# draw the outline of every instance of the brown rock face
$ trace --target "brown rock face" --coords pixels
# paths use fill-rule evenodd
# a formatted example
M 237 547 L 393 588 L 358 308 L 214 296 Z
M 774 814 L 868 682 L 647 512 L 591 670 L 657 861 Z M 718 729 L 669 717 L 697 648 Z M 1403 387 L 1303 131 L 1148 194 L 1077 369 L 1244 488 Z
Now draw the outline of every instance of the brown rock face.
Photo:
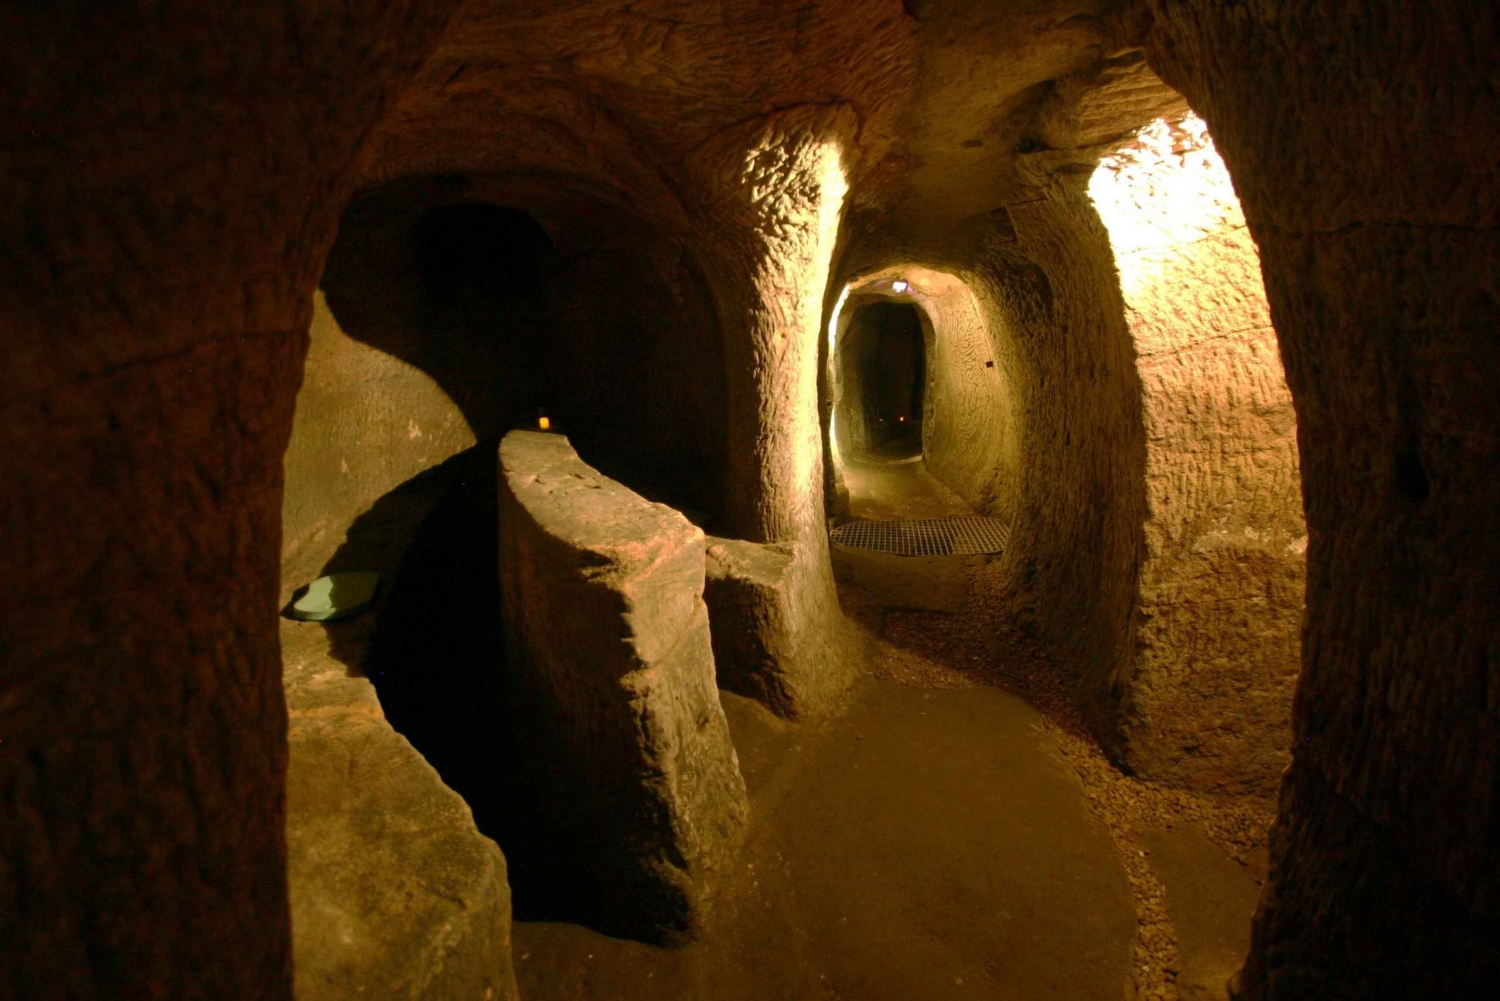
M 285 829 L 286 723 L 276 636 L 278 521 L 284 514 L 310 560 L 361 506 L 443 454 L 501 435 L 533 388 L 477 342 L 358 322 L 361 274 L 380 275 L 369 313 L 417 301 L 398 234 L 425 209 L 480 202 L 533 216 L 563 258 L 548 337 L 572 382 L 576 435 L 633 472 L 670 453 L 643 483 L 677 488 L 681 468 L 715 463 L 687 492 L 724 517 L 714 531 L 759 544 L 795 544 L 807 570 L 792 663 L 838 630 L 826 549 L 821 405 L 831 402 L 828 323 L 847 284 L 925 269 L 934 407 L 972 403 L 976 434 L 934 412 L 931 468 L 973 505 L 1014 515 L 1008 565 L 1093 729 L 1117 760 L 1189 784 L 1261 793 L 1275 758 L 1294 579 L 1288 403 L 1273 387 L 1262 315 L 1232 337 L 1187 336 L 1118 281 L 1117 246 L 1086 193 L 1092 168 L 1144 123 L 1191 102 L 1223 155 L 1255 244 L 1293 404 L 1306 528 L 1306 617 L 1273 864 L 1240 987 L 1247 998 L 1488 996 L 1500 974 L 1500 678 L 1499 481 L 1500 275 L 1500 29 L 1492 3 L 1376 0 L 811 0 L 580 0 L 221 5 L 168 1 L 130 10 L 69 1 L 10 5 L 0 18 L 0 333 L 0 996 L 287 998 L 292 988 Z M 553 822 L 610 882 L 616 916 L 642 886 L 661 928 L 689 926 L 744 812 L 707 655 L 701 535 L 620 495 L 660 543 L 660 564 L 533 523 L 524 580 L 584 603 L 525 606 L 558 658 L 517 690 L 538 706 L 535 766 L 556 779 Z M 318 281 L 341 332 L 396 357 L 376 358 L 318 327 L 305 419 L 287 453 Z M 588 842 L 590 810 L 642 807 L 628 845 Z M 648 608 L 604 581 L 616 571 L 674 596 Z M 1219 493 L 1254 467 L 1267 492 Z M 1224 259 L 1248 260 L 1244 238 L 1225 233 Z M 283 508 L 283 468 L 308 489 Z M 1210 425 L 1254 443 L 1219 449 Z M 1221 313 L 1223 304 L 1183 302 L 1184 314 Z
M 506 717 L 519 738 L 520 767 L 530 776 L 542 821 L 556 833 L 558 862 L 585 874 L 594 899 L 578 901 L 594 920 L 611 930 L 668 939 L 695 931 L 748 817 L 745 788 L 716 689 L 704 588 L 704 534 L 671 508 L 651 503 L 584 465 L 561 435 L 513 431 L 500 448 L 500 560 L 508 663 Z
M 1205 791 L 1273 797 L 1290 754 L 1291 689 L 1298 669 L 1306 544 L 1292 407 L 1267 306 L 1257 255 L 1227 173 L 1199 119 L 1159 120 L 1094 172 L 1090 194 L 1109 230 L 1141 381 L 1146 438 L 1145 558 L 1140 571 L 1140 619 L 1128 700 L 1127 761 L 1144 776 Z
M 511 1001 L 517 997 L 510 947 L 511 903 L 505 860 L 496 844 L 478 832 L 468 806 L 386 720 L 369 679 L 351 676 L 347 667 L 329 654 L 330 637 L 320 625 L 287 622 L 283 628 L 290 752 L 287 785 L 288 877 L 295 947 L 294 988 L 299 1001 L 391 993 L 434 1001 L 458 997 Z
M 1017 389 L 1021 439 L 1017 515 L 1007 558 L 1034 606 L 1038 633 L 1075 678 L 1074 695 L 1090 726 L 1113 757 L 1126 757 L 1121 708 L 1127 698 L 1134 649 L 1145 498 L 1145 439 L 1139 382 L 1106 232 L 1076 175 L 1035 202 L 1011 209 L 1016 240 L 997 248 L 989 270 L 989 293 L 995 309 L 999 358 Z
M 1496 329 L 1500 215 L 1495 153 L 1500 147 L 1500 100 L 1493 85 L 1500 26 L 1492 12 L 1453 0 L 1415 11 L 1398 4 L 1295 4 L 1260 0 L 1232 6 L 1201 2 L 1163 4 L 1149 43 L 1153 64 L 1205 116 L 1233 176 L 1259 253 L 1296 410 L 1308 530 L 1307 617 L 1294 719 L 1295 748 L 1273 841 L 1273 865 L 1241 986 L 1247 998 L 1481 996 L 1494 988 L 1500 936 L 1500 730 L 1496 729 L 1500 543 L 1490 526 L 1500 503 L 1500 441 L 1496 438 L 1500 340 L 1480 333 Z
M 710 614 L 713 650 L 719 687 L 756 699 L 776 713 L 792 718 L 826 714 L 840 707 L 855 672 L 849 651 L 837 642 L 811 645 L 809 637 L 842 636 L 827 626 L 831 608 L 818 604 L 817 566 L 797 543 L 763 544 L 710 537 L 706 554 L 705 600 Z
M 315 285 L 365 136 L 427 52 L 452 3 L 212 8 L 176 2 L 141 11 L 81 4 L 9 9 L 0 19 L 0 186 L 8 193 L 1 208 L 0 325 L 4 340 L 0 436 L 0 635 L 5 636 L 0 692 L 0 996 L 288 998 L 292 986 L 283 822 L 286 731 L 276 619 L 282 452 L 287 441 Z

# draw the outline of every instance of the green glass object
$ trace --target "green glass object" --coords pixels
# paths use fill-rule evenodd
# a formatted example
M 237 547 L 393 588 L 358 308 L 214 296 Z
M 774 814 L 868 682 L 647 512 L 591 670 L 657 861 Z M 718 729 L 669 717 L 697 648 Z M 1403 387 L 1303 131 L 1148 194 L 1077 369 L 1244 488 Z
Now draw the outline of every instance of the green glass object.
M 330 621 L 349 617 L 364 609 L 374 598 L 379 579 L 378 573 L 357 571 L 328 575 L 313 581 L 295 598 L 289 613 L 292 618 L 307 621 Z

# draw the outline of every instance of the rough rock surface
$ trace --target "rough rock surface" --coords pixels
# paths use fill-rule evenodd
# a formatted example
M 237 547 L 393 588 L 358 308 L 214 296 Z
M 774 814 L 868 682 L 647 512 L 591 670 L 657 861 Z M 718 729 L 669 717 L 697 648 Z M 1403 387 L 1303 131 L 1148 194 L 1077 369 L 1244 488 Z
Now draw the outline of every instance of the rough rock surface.
M 1074 695 L 1092 731 L 1113 759 L 1124 759 L 1123 712 L 1134 654 L 1138 575 L 1143 553 L 1142 526 L 1145 510 L 1145 430 L 1141 415 L 1141 394 L 1107 233 L 1075 174 L 1047 188 L 1039 199 L 1010 209 L 1016 240 L 996 247 L 983 290 L 995 317 L 997 362 L 1008 370 L 1018 393 L 1021 486 L 1010 546 L 1004 557 L 1035 616 L 1037 630 L 1059 666 L 1075 678 Z
M 0 256 L 0 414 L 0 636 L 0 802 L 0 996 L 30 998 L 289 998 L 293 979 L 284 840 L 285 713 L 276 619 L 282 470 L 316 282 L 370 133 L 427 55 L 456 3 L 416 2 L 213 7 L 172 1 L 151 10 L 83 5 L 9 7 L 0 19 L 0 169 Z
M 1015 570 L 1027 571 L 1039 629 L 1118 759 L 1147 510 L 1142 395 L 1103 230 L 1076 189 L 1102 151 L 1160 111 L 1165 96 L 1142 83 L 1139 48 L 1208 122 L 1237 188 L 1260 258 L 1297 415 L 1309 541 L 1303 663 L 1274 864 L 1243 985 L 1250 997 L 1487 994 L 1497 978 L 1497 654 L 1497 341 L 1497 103 L 1493 4 L 1380 0 L 1039 0 L 1035 2 L 567 0 L 216 6 L 165 0 L 148 16 L 81 3 L 13 5 L 0 20 L 1 325 L 7 343 L 0 390 L 0 636 L 0 797 L 0 994 L 286 997 L 292 985 L 283 839 L 284 717 L 274 614 L 282 467 L 315 287 L 351 189 L 416 177 L 494 174 L 527 212 L 587 192 L 556 215 L 578 233 L 622 206 L 669 232 L 723 321 L 729 528 L 739 538 L 822 543 L 816 372 L 821 328 L 845 277 L 901 262 L 962 275 L 994 321 L 995 360 L 1016 398 Z
M 651 503 L 582 463 L 562 435 L 513 431 L 500 445 L 500 562 L 508 663 L 506 713 L 521 742 L 522 767 L 531 772 L 544 822 L 556 830 L 558 855 L 596 884 L 593 919 L 608 929 L 668 939 L 693 932 L 700 923 L 748 818 L 745 788 L 716 688 L 704 588 L 704 535 L 673 509 Z
M 1199 118 L 1159 120 L 1103 163 L 1091 178 L 1089 192 L 1109 231 L 1140 375 L 1146 433 L 1146 553 L 1140 572 L 1140 615 L 1128 699 L 1126 758 L 1137 774 L 1199 791 L 1255 795 L 1271 800 L 1290 757 L 1292 691 L 1299 664 L 1306 539 L 1296 445 L 1296 421 L 1265 296 L 1257 254 L 1227 172 Z
M 372 684 L 329 654 L 329 630 L 315 624 L 286 622 L 282 629 L 288 711 L 287 850 L 294 951 L 294 992 L 298 1001 L 331 1001 L 369 994 L 431 999 L 471 998 L 510 1001 L 517 997 L 511 955 L 511 903 L 504 858 L 495 843 L 478 832 L 468 806 L 385 719 Z
M 830 319 L 832 339 L 828 369 L 828 414 L 839 414 L 827 430 L 835 479 L 843 480 L 843 464 L 857 460 L 860 449 L 848 434 L 849 415 L 862 388 L 850 379 L 848 351 L 858 341 L 856 324 L 864 309 L 873 303 L 894 302 L 915 306 L 923 322 L 926 377 L 921 447 L 927 469 L 977 511 L 1000 517 L 1014 511 L 1020 462 L 1017 398 L 1004 367 L 996 364 L 996 332 L 990 329 L 994 319 L 971 287 L 976 277 L 966 271 L 951 274 L 908 262 L 858 274 L 846 280 L 843 304 Z M 832 507 L 836 516 L 847 515 L 845 496 Z M 894 293 L 892 282 L 906 281 L 906 292 Z
M 1255 1001 L 1323 996 L 1405 998 L 1482 996 L 1500 975 L 1500 654 L 1497 647 L 1500 467 L 1500 340 L 1496 337 L 1500 243 L 1500 96 L 1494 85 L 1500 26 L 1493 11 L 1458 0 L 1438 0 L 1419 11 L 1396 3 L 1160 2 L 1148 49 L 1155 67 L 1202 113 L 1229 168 L 1257 246 L 1291 391 L 1295 400 L 1309 540 L 1303 662 L 1294 711 L 1294 752 L 1272 841 L 1272 866 L 1240 987 Z
M 825 714 L 839 706 L 853 678 L 854 665 L 842 644 L 831 643 L 806 646 L 808 638 L 830 635 L 825 623 L 805 621 L 823 610 L 809 606 L 807 558 L 796 543 L 766 544 L 709 537 L 706 553 L 706 582 L 704 596 L 710 615 L 713 649 L 719 687 L 756 699 L 778 714 L 790 718 Z
M 394 486 L 482 440 L 489 448 L 511 427 L 531 425 L 542 410 L 597 467 L 629 475 L 630 486 L 675 504 L 715 513 L 723 510 L 724 428 L 722 347 L 701 275 L 679 245 L 632 212 L 595 206 L 582 195 L 564 191 L 526 201 L 528 210 L 501 208 L 517 199 L 512 179 L 470 177 L 411 181 L 361 193 L 345 210 L 315 304 L 306 371 L 285 463 L 284 548 L 290 558 L 330 554 L 343 527 Z

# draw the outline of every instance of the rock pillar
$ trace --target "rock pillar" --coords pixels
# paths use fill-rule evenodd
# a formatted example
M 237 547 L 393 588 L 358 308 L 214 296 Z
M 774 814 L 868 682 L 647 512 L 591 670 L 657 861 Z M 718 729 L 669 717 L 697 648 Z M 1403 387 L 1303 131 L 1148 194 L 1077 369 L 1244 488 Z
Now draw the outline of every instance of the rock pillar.
M 540 821 L 556 833 L 556 863 L 585 874 L 590 899 L 578 901 L 590 919 L 615 932 L 663 940 L 689 935 L 698 927 L 741 836 L 748 811 L 745 788 L 716 688 L 704 587 L 705 535 L 674 510 L 646 500 L 582 463 L 562 435 L 513 431 L 500 445 L 500 561 L 507 658 L 507 725 L 517 736 L 518 765 L 535 795 Z

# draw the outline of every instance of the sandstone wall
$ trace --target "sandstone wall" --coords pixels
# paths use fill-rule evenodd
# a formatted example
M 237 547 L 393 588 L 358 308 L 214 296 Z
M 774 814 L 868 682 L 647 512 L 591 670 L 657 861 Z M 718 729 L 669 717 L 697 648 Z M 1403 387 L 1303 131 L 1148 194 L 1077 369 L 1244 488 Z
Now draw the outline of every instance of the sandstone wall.
M 153 18 L 76 3 L 22 6 L 0 22 L 0 187 L 0 322 L 6 335 L 0 489 L 3 662 L 0 845 L 1 986 L 13 994 L 286 997 L 290 982 L 281 815 L 286 750 L 274 618 L 282 468 L 316 282 L 355 181 L 486 172 L 573 182 L 668 227 L 679 246 L 696 232 L 733 234 L 696 257 L 726 330 L 724 399 L 742 433 L 729 440 L 735 533 L 758 540 L 820 539 L 815 397 L 807 388 L 832 219 L 857 211 L 897 260 L 961 271 L 990 314 L 997 358 L 1030 422 L 1020 431 L 1017 569 L 1031 579 L 1042 633 L 1081 666 L 1085 704 L 1120 705 L 1135 566 L 1143 556 L 1145 452 L 1141 417 L 1120 302 L 1089 302 L 1111 279 L 1104 235 L 1067 187 L 1122 130 L 1111 108 L 1153 106 L 1159 96 L 1135 85 L 1135 44 L 1208 120 L 1243 200 L 1296 403 L 1308 526 L 1308 602 L 1293 761 L 1245 990 L 1251 996 L 1483 996 L 1496 980 L 1496 618 L 1495 342 L 1497 28 L 1489 6 L 1436 0 L 1419 13 L 1390 0 L 1145 0 L 1136 4 L 826 3 L 794 7 L 741 0 L 694 8 L 593 0 L 536 6 L 468 2 L 428 58 L 456 3 L 161 5 Z M 1060 107 L 1113 79 L 1119 96 L 1033 130 L 1037 107 Z M 1004 240 L 969 240 L 972 219 Z M 820 169 L 837 160 L 849 195 Z M 1013 228 L 983 221 L 1009 205 Z
M 1493 85 L 1500 32 L 1493 10 L 1457 0 L 1438 0 L 1419 11 L 1398 2 L 1158 2 L 1148 50 L 1157 69 L 1206 119 L 1232 176 L 1259 256 L 1296 410 L 1309 539 L 1303 661 L 1294 710 L 1294 749 L 1272 845 L 1272 871 L 1257 917 L 1241 990 L 1245 998 L 1481 996 L 1500 973 L 1500 740 L 1495 622 L 1500 621 L 1500 541 L 1493 528 L 1500 505 L 1500 393 L 1496 260 L 1500 258 L 1500 96 Z
M 1037 200 L 1010 208 L 1014 236 L 991 243 L 980 299 L 990 316 L 997 357 L 1015 391 L 1020 437 L 1015 523 L 1006 559 L 1025 603 L 1034 612 L 1036 629 L 1060 666 L 1074 677 L 1073 695 L 1094 733 L 1116 759 L 1125 759 L 1124 709 L 1128 703 L 1138 616 L 1137 580 L 1143 557 L 1146 439 L 1141 410 L 1141 389 L 1106 232 L 1076 174 L 1050 185 Z
M 718 687 L 753 698 L 783 717 L 800 718 L 832 714 L 847 703 L 846 694 L 858 662 L 855 649 L 843 646 L 837 621 L 829 622 L 821 599 L 826 556 L 794 543 L 766 544 L 710 537 L 706 554 L 705 601 L 709 610 Z
M 857 460 L 868 455 L 875 443 L 880 419 L 875 394 L 867 384 L 867 378 L 875 366 L 880 340 L 878 329 L 867 329 L 859 322 L 865 309 L 879 308 L 879 304 L 857 307 L 837 341 L 836 357 L 833 363 L 835 395 L 831 402 L 833 413 L 829 426 L 839 458 Z
M 1160 120 L 1100 166 L 1090 181 L 1089 193 L 1108 228 L 1140 374 L 1146 437 L 1146 556 L 1140 571 L 1141 612 L 1127 724 L 1130 765 L 1145 776 L 1205 791 L 1272 797 L 1289 758 L 1292 689 L 1300 663 L 1300 634 L 1306 545 L 1293 412 L 1254 247 L 1226 170 L 1199 118 Z
M 1 329 L 5 338 L 0 429 L 0 630 L 6 650 L 0 670 L 0 937 L 0 996 L 289 998 L 291 962 L 283 825 L 286 728 L 276 618 L 282 470 L 316 283 L 365 141 L 436 40 L 454 3 L 238 6 L 163 3 L 152 11 L 78 4 L 12 7 L 0 21 L 0 118 Z
M 684 186 L 699 226 L 695 242 L 722 326 L 726 377 L 727 435 L 726 519 L 714 531 L 753 543 L 795 543 L 800 614 L 786 621 L 797 629 L 788 641 L 800 664 L 822 664 L 827 676 L 817 687 L 827 694 L 845 689 L 853 678 L 853 663 L 841 653 L 846 636 L 831 573 L 822 494 L 824 474 L 819 388 L 824 300 L 848 187 L 848 169 L 856 157 L 859 117 L 848 104 L 819 102 L 795 105 L 727 127 L 689 155 Z M 810 711 L 828 710 L 836 703 L 832 699 L 805 706 Z
M 919 352 L 925 353 L 924 342 L 930 333 L 917 312 L 909 304 L 894 300 L 860 305 L 840 341 L 837 367 L 839 387 L 838 419 L 833 426 L 840 439 L 840 454 L 857 458 L 904 436 L 921 449 L 922 387 L 917 385 L 926 381 Z
M 363 994 L 398 992 L 404 997 L 441 1001 L 461 996 L 513 1001 L 517 996 L 511 951 L 511 896 L 505 859 L 496 844 L 478 831 L 469 806 L 387 720 L 369 677 L 354 675 L 334 650 L 339 641 L 320 624 L 283 621 L 282 643 L 289 722 L 287 801 L 288 883 L 293 923 L 295 995 L 299 1001 L 338 1001 Z

